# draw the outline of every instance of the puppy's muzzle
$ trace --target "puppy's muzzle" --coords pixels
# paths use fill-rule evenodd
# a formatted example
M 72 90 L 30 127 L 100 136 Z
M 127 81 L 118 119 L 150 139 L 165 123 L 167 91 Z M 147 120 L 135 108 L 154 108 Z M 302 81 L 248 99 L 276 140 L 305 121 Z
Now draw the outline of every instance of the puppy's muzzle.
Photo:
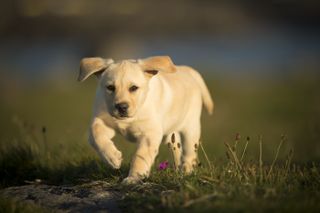
M 115 104 L 115 108 L 118 112 L 121 118 L 122 117 L 127 117 L 128 115 L 128 110 L 129 106 L 128 103 L 122 102 L 123 103 L 119 103 Z

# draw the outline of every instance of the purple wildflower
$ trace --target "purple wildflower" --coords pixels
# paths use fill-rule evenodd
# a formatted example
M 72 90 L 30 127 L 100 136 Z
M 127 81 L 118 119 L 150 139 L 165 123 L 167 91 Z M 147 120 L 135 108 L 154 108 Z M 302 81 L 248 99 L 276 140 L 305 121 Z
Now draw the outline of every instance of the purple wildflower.
M 158 167 L 158 170 L 164 170 L 168 168 L 169 164 L 169 162 L 167 161 L 163 161 L 165 162 L 161 162 Z

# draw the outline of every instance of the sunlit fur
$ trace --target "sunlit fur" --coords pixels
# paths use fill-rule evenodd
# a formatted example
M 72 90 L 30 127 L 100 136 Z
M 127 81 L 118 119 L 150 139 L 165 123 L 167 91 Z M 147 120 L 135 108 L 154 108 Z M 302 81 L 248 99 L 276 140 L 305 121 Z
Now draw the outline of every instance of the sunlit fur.
M 86 78 L 93 73 L 97 74 L 99 81 L 95 100 L 93 117 L 90 130 L 90 137 L 89 141 L 97 151 L 101 157 L 109 163 L 113 168 L 120 168 L 122 160 L 122 154 L 115 146 L 112 139 L 117 131 L 129 140 L 133 142 L 137 142 L 137 150 L 132 159 L 130 171 L 128 177 L 124 179 L 123 183 L 135 183 L 143 178 L 148 176 L 152 165 L 157 154 L 161 143 L 166 138 L 171 136 L 174 131 L 177 135 L 177 139 L 181 139 L 182 148 L 174 152 L 175 161 L 179 163 L 178 167 L 186 173 L 191 173 L 198 157 L 194 147 L 199 143 L 200 135 L 200 117 L 203 104 L 211 115 L 213 108 L 213 103 L 209 92 L 203 80 L 198 72 L 191 68 L 186 66 L 175 66 L 169 57 L 165 56 L 160 56 L 139 60 L 126 60 L 115 63 L 110 59 L 106 60 L 105 69 L 98 68 L 94 69 L 91 65 L 87 65 L 86 60 L 100 65 L 104 59 L 99 58 L 95 58 L 91 60 L 86 59 L 80 71 L 81 80 Z M 125 102 L 129 105 L 127 117 L 121 117 L 113 105 L 120 102 Z M 115 91 L 111 92 L 106 89 L 106 85 L 115 85 Z M 140 88 L 134 92 L 130 92 L 129 89 L 133 84 Z M 145 72 L 148 70 L 156 70 L 160 72 Z M 95 62 L 99 59 L 99 63 Z
M 114 107 L 116 103 L 120 103 L 124 102 L 129 104 L 128 112 L 128 116 L 129 118 L 134 116 L 139 108 L 142 106 L 146 98 L 147 93 L 148 89 L 148 80 L 145 76 L 140 67 L 137 63 L 132 63 L 127 61 L 123 61 L 116 64 L 112 64 L 107 71 L 102 74 L 99 86 L 101 91 L 104 95 L 105 102 L 107 106 L 108 111 L 111 115 L 121 119 L 118 112 Z M 115 92 L 109 92 L 106 88 L 107 85 L 115 85 Z M 138 88 L 136 91 L 132 92 L 129 90 L 131 86 L 137 86 Z

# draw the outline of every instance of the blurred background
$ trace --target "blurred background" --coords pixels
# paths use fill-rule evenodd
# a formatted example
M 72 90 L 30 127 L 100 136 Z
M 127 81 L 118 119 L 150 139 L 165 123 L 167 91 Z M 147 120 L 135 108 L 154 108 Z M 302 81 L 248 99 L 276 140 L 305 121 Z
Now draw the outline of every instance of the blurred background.
M 317 1 L 305 0 L 241 1 L 231 0 L 225 1 L 197 0 L 159 1 L 129 0 L 68 0 L 60 1 L 38 0 L 1 1 L 0 14 L 0 123 L 1 133 L 0 137 L 2 153 L 8 153 L 11 147 L 28 146 L 35 154 L 46 155 L 45 159 L 52 164 L 70 162 L 96 157 L 95 153 L 87 143 L 88 128 L 97 79 L 92 78 L 81 84 L 76 81 L 81 58 L 93 56 L 110 57 L 114 59 L 141 58 L 158 55 L 169 55 L 176 64 L 184 64 L 192 66 L 201 73 L 210 89 L 215 103 L 215 113 L 210 117 L 203 113 L 203 128 L 202 141 L 211 159 L 225 158 L 224 142 L 233 143 L 237 132 L 241 135 L 239 146 L 243 146 L 248 135 L 250 138 L 248 151 L 250 158 L 255 159 L 259 152 L 258 146 L 259 136 L 262 135 L 264 159 L 269 162 L 273 157 L 282 135 L 286 135 L 287 140 L 283 145 L 280 158 L 284 159 L 288 150 L 294 148 L 294 161 L 305 162 L 320 160 L 320 97 L 319 93 L 320 73 L 320 5 Z M 121 150 L 126 150 L 124 155 L 127 163 L 135 145 L 124 142 L 123 138 L 117 136 L 116 141 Z M 166 152 L 162 151 L 161 157 L 166 158 Z

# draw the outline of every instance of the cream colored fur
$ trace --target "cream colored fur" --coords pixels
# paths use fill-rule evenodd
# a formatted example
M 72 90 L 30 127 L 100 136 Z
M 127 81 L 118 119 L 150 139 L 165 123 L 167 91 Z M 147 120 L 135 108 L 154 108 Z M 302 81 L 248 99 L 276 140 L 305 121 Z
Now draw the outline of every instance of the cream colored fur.
M 187 173 L 191 173 L 196 163 L 197 153 L 194 149 L 200 138 L 200 117 L 203 104 L 210 115 L 213 110 L 213 102 L 209 92 L 202 78 L 198 72 L 187 66 L 175 66 L 169 56 L 158 56 L 140 60 L 126 60 L 115 62 L 111 59 L 93 58 L 86 58 L 81 61 L 79 81 L 83 81 L 93 74 L 97 75 L 99 83 L 97 88 L 92 121 L 90 127 L 90 136 L 89 141 L 103 159 L 114 168 L 120 168 L 122 160 L 122 154 L 116 147 L 112 140 L 116 132 L 121 134 L 129 140 L 137 143 L 137 150 L 132 160 L 129 175 L 122 181 L 127 184 L 135 183 L 148 176 L 161 143 L 174 132 L 181 141 L 181 149 L 177 148 L 174 152 L 175 161 L 178 167 Z M 128 103 L 128 111 L 127 116 L 121 117 L 114 104 L 122 102 Z M 131 86 L 139 87 L 135 92 L 129 91 Z M 115 91 L 108 90 L 108 85 L 114 85 Z

